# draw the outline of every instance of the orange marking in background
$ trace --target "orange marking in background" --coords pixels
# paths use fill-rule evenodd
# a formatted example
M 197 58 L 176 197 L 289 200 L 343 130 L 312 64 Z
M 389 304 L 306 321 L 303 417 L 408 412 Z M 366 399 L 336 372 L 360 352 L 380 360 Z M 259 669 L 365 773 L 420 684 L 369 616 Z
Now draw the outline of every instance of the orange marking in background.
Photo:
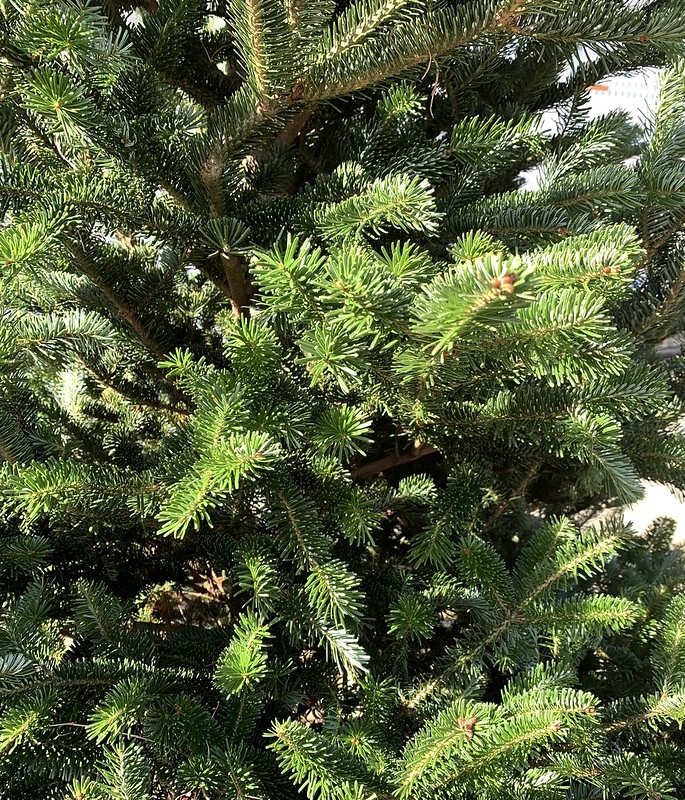
M 590 85 L 592 86 L 588 86 L 589 90 L 604 91 L 609 91 L 610 86 L 600 85 Z

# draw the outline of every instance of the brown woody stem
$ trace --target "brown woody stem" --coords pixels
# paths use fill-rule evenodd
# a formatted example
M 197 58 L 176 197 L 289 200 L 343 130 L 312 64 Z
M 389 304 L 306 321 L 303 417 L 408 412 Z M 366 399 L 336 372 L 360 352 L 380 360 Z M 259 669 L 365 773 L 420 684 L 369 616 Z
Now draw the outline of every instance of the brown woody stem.
M 228 256 L 222 253 L 220 257 L 221 262 L 229 289 L 232 309 L 235 316 L 249 316 L 249 302 L 250 298 L 247 277 L 247 271 L 245 266 L 237 256 Z
M 425 444 L 419 444 L 419 445 L 404 453 L 389 455 L 377 460 L 361 466 L 351 471 L 352 479 L 359 479 L 379 474 L 391 468 L 417 460 L 426 456 L 438 453 L 438 449 L 431 445 Z

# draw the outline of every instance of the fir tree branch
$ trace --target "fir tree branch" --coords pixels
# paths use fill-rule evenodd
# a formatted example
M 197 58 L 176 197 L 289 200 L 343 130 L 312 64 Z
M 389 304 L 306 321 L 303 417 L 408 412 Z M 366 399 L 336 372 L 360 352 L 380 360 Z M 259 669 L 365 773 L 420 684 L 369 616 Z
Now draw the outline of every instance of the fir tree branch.
M 65 156 L 55 141 L 48 136 L 36 123 L 31 113 L 17 106 L 15 112 L 27 126 L 41 141 L 48 149 L 52 151 L 65 166 L 71 170 L 75 169 L 75 165 L 68 159 Z
M 535 461 L 526 472 L 521 481 L 512 494 L 496 508 L 485 525 L 486 530 L 492 526 L 515 502 L 523 498 L 529 485 L 539 472 L 542 466 L 542 461 Z
M 42 675 L 40 680 L 33 683 L 29 683 L 18 686 L 4 688 L 0 690 L 0 697 L 4 700 L 30 693 L 51 686 L 58 688 L 64 688 L 73 687 L 77 688 L 111 686 L 119 681 L 119 677 L 105 678 L 85 678 L 79 679 L 61 678 L 57 676 Z
M 205 265 L 198 263 L 197 265 L 200 270 L 206 279 L 220 290 L 223 295 L 230 301 L 232 296 L 230 289 L 225 282 L 217 279 L 216 275 L 212 274 L 212 271 Z M 220 259 L 217 253 L 216 260 Z
M 210 214 L 212 218 L 218 218 L 224 216 L 225 212 L 225 206 L 221 182 L 224 165 L 219 152 L 211 152 L 200 168 L 200 177 L 202 182 L 205 187 Z
M 197 53 L 191 50 L 186 53 L 181 67 L 186 69 L 185 74 L 179 74 L 174 68 L 164 69 L 154 64 L 157 73 L 163 82 L 186 93 L 210 113 L 224 104 L 232 92 L 238 88 L 238 83 L 223 72 L 212 62 L 204 51 Z M 117 7 L 120 3 L 114 0 L 106 0 L 108 14 L 118 28 L 129 29 Z M 123 3 L 127 6 L 142 6 L 150 15 L 155 13 L 160 9 L 157 0 L 144 0 L 144 2 Z M 173 12 L 164 24 L 164 29 L 159 38 L 163 38 L 166 29 L 173 29 L 176 22 Z M 180 18 L 186 4 L 181 2 L 178 6 L 177 13 Z M 192 71 L 188 71 L 188 67 L 192 67 Z
M 148 407 L 157 410 L 164 411 L 185 416 L 191 413 L 189 409 L 177 406 L 172 406 L 160 400 L 150 399 L 146 399 L 125 390 L 116 384 L 102 372 L 97 370 L 80 358 L 79 363 L 99 381 L 105 386 L 136 406 Z
M 647 317 L 643 324 L 634 330 L 635 336 L 642 336 L 658 324 L 661 317 L 669 314 L 672 310 L 685 283 L 685 267 L 673 283 L 660 305 L 659 308 Z M 653 247 L 656 251 L 661 245 L 657 244 Z
M 522 745 L 532 742 L 548 740 L 558 732 L 560 727 L 559 722 L 552 722 L 527 730 L 515 737 L 497 744 L 478 757 L 462 762 L 449 774 L 442 776 L 439 783 L 434 782 L 431 788 L 436 792 L 448 785 L 457 784 L 465 779 L 471 772 L 479 770 L 488 764 L 504 755 L 509 751 L 514 751 Z
M 141 363 L 140 367 L 146 370 L 157 379 L 162 381 L 169 386 L 174 398 L 192 407 L 192 398 L 176 386 L 175 382 L 166 375 L 157 365 L 156 361 L 164 361 L 167 355 L 165 349 L 149 334 L 135 310 L 128 306 L 118 294 L 103 280 L 94 264 L 92 264 L 82 243 L 78 243 L 73 239 L 65 236 L 62 240 L 64 245 L 71 254 L 78 267 L 93 283 L 101 292 L 123 321 L 155 358 L 155 360 Z
M 685 225 L 685 211 L 679 215 L 676 215 L 670 226 L 659 238 L 654 241 L 649 241 L 646 247 L 647 254 L 643 263 L 645 262 L 662 248 L 669 243 L 670 239 Z
M 263 12 L 261 0 L 243 0 L 245 12 L 244 18 L 252 48 L 250 63 L 256 92 L 260 102 L 268 102 L 269 96 L 269 84 L 265 50 L 263 41 L 264 31 L 262 16 Z
M 2 439 L 0 439 L 0 458 L 10 464 L 14 464 L 18 462 L 16 458 L 8 447 L 7 447 Z
M 96 267 L 91 263 L 83 246 L 72 239 L 64 237 L 62 241 L 71 254 L 74 261 L 80 269 L 102 293 L 120 317 L 146 348 L 158 360 L 164 360 L 167 354 L 165 350 L 148 332 L 134 309 L 127 305 L 123 300 L 100 276 Z M 168 380 L 160 370 L 159 375 Z
M 306 88 L 302 99 L 306 103 L 320 103 L 345 95 L 361 92 L 371 87 L 382 83 L 391 77 L 403 74 L 417 68 L 470 43 L 489 33 L 503 30 L 498 21 L 508 15 L 517 14 L 521 4 L 519 0 L 515 0 L 507 7 L 498 10 L 492 5 L 492 16 L 485 16 L 481 21 L 470 21 L 460 20 L 461 25 L 451 18 L 446 19 L 444 29 L 442 17 L 427 18 L 425 24 L 431 35 L 431 45 L 425 49 L 408 46 L 403 49 L 391 46 L 382 57 L 379 51 L 376 55 L 376 64 L 369 63 L 366 69 L 337 80 L 326 81 L 319 86 L 315 85 Z
M 603 729 L 604 733 L 609 735 L 643 723 L 668 713 L 669 709 L 668 704 L 670 697 L 668 693 L 664 692 L 659 697 L 656 704 L 652 706 L 643 713 L 634 715 L 629 717 L 607 725 Z
M 550 575 L 530 592 L 521 603 L 518 610 L 522 611 L 532 602 L 545 592 L 547 588 L 558 582 L 566 575 L 575 575 L 580 567 L 596 558 L 606 557 L 608 553 L 612 553 L 617 545 L 626 538 L 622 530 L 620 533 L 612 533 L 600 539 L 588 550 L 580 551 L 576 557 L 560 565 L 557 571 Z
M 100 215 L 105 218 L 114 218 L 133 227 L 141 227 L 159 234 L 169 234 L 178 233 L 178 226 L 161 222 L 132 213 L 121 207 L 117 207 L 93 200 L 67 196 L 60 196 L 60 206 L 71 205 L 75 208 L 86 212 L 90 211 Z M 28 199 L 44 200 L 46 192 L 14 187 L 8 182 L 4 182 L 0 187 L 0 194 Z M 185 211 L 189 211 L 189 204 L 177 193 L 160 181 L 160 185 Z M 68 165 L 71 170 L 73 166 L 69 161 Z

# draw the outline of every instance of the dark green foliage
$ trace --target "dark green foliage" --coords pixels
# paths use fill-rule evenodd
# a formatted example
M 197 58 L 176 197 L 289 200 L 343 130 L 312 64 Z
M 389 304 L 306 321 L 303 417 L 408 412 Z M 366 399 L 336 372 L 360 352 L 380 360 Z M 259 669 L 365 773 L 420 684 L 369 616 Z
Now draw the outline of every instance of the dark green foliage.
M 362 643 L 375 631 L 376 648 L 366 676 L 358 645 L 343 631 L 315 618 L 290 587 L 274 595 L 283 615 L 294 602 L 321 633 L 322 650 L 301 650 L 301 637 L 274 636 L 283 623 L 271 612 L 262 617 L 245 608 L 232 631 L 137 621 L 140 612 L 125 607 L 100 587 L 82 582 L 69 597 L 42 582 L 29 582 L 6 609 L 2 632 L 3 780 L 8 790 L 52 792 L 69 783 L 72 796 L 115 797 L 168 795 L 241 796 L 239 786 L 250 787 L 252 797 L 291 797 L 301 785 L 311 797 L 332 797 L 528 797 L 533 785 L 541 797 L 587 797 L 608 789 L 644 798 L 659 785 L 663 797 L 678 797 L 684 783 L 680 765 L 668 752 L 683 745 L 680 726 L 685 718 L 685 674 L 682 591 L 685 586 L 685 560 L 655 528 L 642 540 L 614 520 L 581 533 L 567 521 L 556 517 L 538 529 L 517 556 L 512 572 L 483 540 L 467 537 L 458 542 L 459 566 L 455 573 L 416 573 L 411 582 L 395 577 L 391 599 L 371 591 L 360 630 Z M 340 656 L 338 675 L 320 663 L 328 643 L 330 659 Z M 57 605 L 74 628 L 60 631 L 54 618 Z M 267 754 L 260 750 L 267 733 Z
M 685 152 L 685 9 L 679 0 L 652 3 L 520 2 L 149 0 L 141 3 L 11 0 L 0 2 L 0 443 L 2 615 L 0 619 L 0 796 L 125 800 L 311 797 L 326 800 L 676 798 L 685 795 L 681 726 L 685 719 L 684 561 L 663 521 L 639 539 L 615 517 L 580 530 L 569 519 L 575 512 L 633 501 L 646 477 L 685 490 L 682 364 L 657 359 L 658 344 L 683 330 L 683 156 Z M 659 108 L 642 132 L 620 113 L 589 121 L 584 90 L 597 79 L 647 65 L 666 66 Z M 541 113 L 551 109 L 560 117 L 558 133 L 546 132 Z M 537 189 L 521 189 L 523 171 L 537 168 Z

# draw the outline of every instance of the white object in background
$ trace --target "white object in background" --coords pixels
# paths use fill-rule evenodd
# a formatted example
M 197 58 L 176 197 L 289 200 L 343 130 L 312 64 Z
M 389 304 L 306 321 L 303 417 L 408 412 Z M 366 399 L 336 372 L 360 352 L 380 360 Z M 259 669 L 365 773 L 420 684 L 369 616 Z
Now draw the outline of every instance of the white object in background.
M 676 529 L 674 534 L 673 543 L 680 543 L 685 542 L 685 506 L 668 487 L 648 481 L 642 481 L 645 491 L 644 497 L 624 511 L 624 522 L 632 522 L 637 533 L 642 533 L 657 517 L 669 517 L 674 519 L 676 523 Z
M 660 71 L 653 68 L 646 68 L 632 75 L 626 76 L 614 76 L 601 81 L 597 84 L 589 87 L 590 105 L 590 114 L 592 118 L 617 110 L 624 110 L 629 112 L 634 122 L 641 122 L 644 117 L 653 111 L 657 103 L 660 85 Z

